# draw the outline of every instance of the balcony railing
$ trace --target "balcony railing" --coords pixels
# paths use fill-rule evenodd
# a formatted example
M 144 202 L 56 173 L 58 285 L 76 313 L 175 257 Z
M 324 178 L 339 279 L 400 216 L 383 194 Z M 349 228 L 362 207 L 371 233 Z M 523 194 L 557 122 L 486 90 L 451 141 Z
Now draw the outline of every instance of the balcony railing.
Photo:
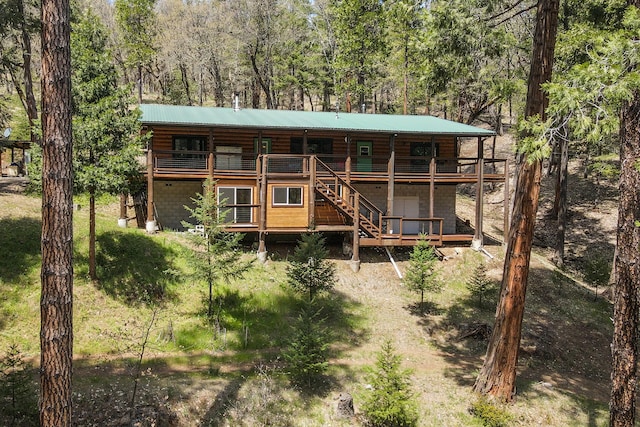
M 449 179 L 475 179 L 478 175 L 478 165 L 482 165 L 485 178 L 501 179 L 506 175 L 505 171 L 507 163 L 505 159 L 454 158 L 407 156 L 395 156 L 393 173 L 399 179 L 404 178 L 429 177 L 432 173 L 436 178 Z M 352 179 L 365 178 L 388 178 L 390 170 L 388 156 L 352 156 L 350 164 L 344 155 L 329 155 L 321 154 L 316 157 L 333 171 L 341 175 L 350 174 Z M 176 173 L 199 175 L 206 175 L 210 168 L 210 153 L 199 151 L 153 151 L 153 168 L 155 173 L 171 174 Z M 215 173 L 255 176 L 258 166 L 259 156 L 255 153 L 215 153 L 213 157 Z M 264 156 L 267 160 L 267 174 L 289 174 L 293 175 L 308 174 L 311 155 L 269 154 Z
M 209 168 L 208 152 L 194 151 L 184 152 L 186 151 L 154 151 L 153 161 L 154 171 L 183 171 L 206 172 Z

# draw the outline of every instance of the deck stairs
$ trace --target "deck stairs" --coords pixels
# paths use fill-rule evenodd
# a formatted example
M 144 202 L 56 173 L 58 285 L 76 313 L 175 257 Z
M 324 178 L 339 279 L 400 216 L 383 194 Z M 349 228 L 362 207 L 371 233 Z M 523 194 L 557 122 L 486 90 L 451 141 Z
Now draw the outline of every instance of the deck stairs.
M 381 241 L 384 235 L 383 224 L 383 211 L 376 206 L 362 195 L 345 180 L 319 159 L 316 159 L 316 168 L 315 191 L 319 194 L 339 211 L 352 221 L 358 220 L 360 233 L 362 237 L 366 237 Z

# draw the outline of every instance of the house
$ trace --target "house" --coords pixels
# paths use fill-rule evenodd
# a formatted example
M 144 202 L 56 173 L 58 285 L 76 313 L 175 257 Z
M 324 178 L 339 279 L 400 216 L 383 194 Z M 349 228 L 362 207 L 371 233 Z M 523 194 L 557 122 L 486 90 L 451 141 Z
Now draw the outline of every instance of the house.
M 0 140 L 0 168 L 1 176 L 7 176 L 12 177 L 27 175 L 27 165 L 30 161 L 30 155 L 31 141 L 14 140 L 9 140 L 7 136 L 4 140 Z M 5 132 L 6 136 L 10 132 Z
M 265 235 L 270 234 L 291 234 L 315 231 L 347 234 L 352 245 L 354 261 L 358 261 L 360 246 L 394 246 L 413 245 L 422 233 L 436 246 L 450 242 L 469 242 L 482 247 L 483 183 L 506 182 L 508 175 L 507 159 L 484 158 L 484 142 L 496 134 L 491 131 L 430 116 L 416 116 L 222 108 L 142 104 L 143 131 L 152 133 L 147 152 L 147 230 L 152 232 L 159 226 L 170 229 L 182 229 L 181 221 L 190 219 L 184 206 L 191 204 L 195 194 L 203 191 L 203 181 L 208 178 L 214 179 L 219 200 L 226 200 L 228 230 L 255 234 L 259 242 L 259 253 L 265 254 Z M 456 189 L 459 184 L 476 185 L 475 231 L 461 232 L 456 226 Z M 460 158 L 461 144 L 474 144 L 475 158 Z

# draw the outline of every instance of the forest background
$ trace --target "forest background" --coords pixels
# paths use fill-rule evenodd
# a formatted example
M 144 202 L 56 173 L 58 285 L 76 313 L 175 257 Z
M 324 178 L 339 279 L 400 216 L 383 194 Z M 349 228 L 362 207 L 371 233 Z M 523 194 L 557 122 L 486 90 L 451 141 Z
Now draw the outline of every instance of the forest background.
M 74 17 L 97 16 L 108 30 L 111 56 L 123 85 L 132 84 L 139 102 L 148 101 L 184 104 L 229 105 L 236 94 L 245 107 L 336 110 L 395 113 L 434 114 L 469 123 L 484 123 L 501 133 L 504 116 L 511 122 L 522 108 L 535 4 L 521 1 L 469 3 L 355 2 L 344 1 L 327 3 L 235 2 L 187 3 L 119 2 L 96 5 L 74 4 Z M 553 102 L 554 88 L 564 99 L 575 100 L 558 88 L 571 88 L 577 77 L 583 82 L 587 74 L 579 72 L 581 65 L 598 57 L 618 31 L 634 25 L 634 15 L 623 18 L 625 3 L 565 2 L 561 8 L 561 22 L 554 84 L 547 87 Z M 24 139 L 37 140 L 38 50 L 30 40 L 37 35 L 37 5 L 9 1 L 3 13 L 2 68 L 7 95 L 18 95 L 28 120 L 21 120 L 15 109 L 2 108 L 3 120 L 15 126 Z M 625 98 L 601 89 L 597 105 L 572 116 L 583 104 L 566 104 L 548 124 L 550 135 L 572 142 L 573 154 L 580 153 L 589 167 L 591 157 L 615 150 L 619 100 Z
M 130 84 L 139 101 L 189 105 L 231 106 L 236 94 L 244 108 L 330 110 L 438 115 L 465 123 L 485 123 L 501 132 L 504 117 L 511 122 L 522 111 L 528 74 L 536 1 L 373 1 L 369 0 L 315 1 L 238 0 L 234 1 L 122 0 L 114 1 L 84 0 L 74 2 L 74 20 L 90 10 L 106 27 L 112 62 L 118 68 L 120 84 Z M 29 139 L 28 128 L 38 121 L 39 42 L 38 2 L 21 0 L 4 0 L 0 20 L 0 78 L 5 87 L 0 125 L 8 126 L 11 117 L 15 137 Z M 566 0 L 561 7 L 555 77 L 562 80 L 562 71 L 588 60 L 589 46 L 597 35 L 622 27 L 625 1 L 584 1 Z M 6 95 L 17 92 L 28 115 L 6 107 Z

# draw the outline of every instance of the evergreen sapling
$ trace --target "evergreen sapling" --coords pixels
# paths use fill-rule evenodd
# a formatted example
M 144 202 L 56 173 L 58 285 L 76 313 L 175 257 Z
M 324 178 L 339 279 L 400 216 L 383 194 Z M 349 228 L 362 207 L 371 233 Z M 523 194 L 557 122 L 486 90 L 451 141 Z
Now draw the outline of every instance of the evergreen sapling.
M 467 283 L 467 287 L 471 293 L 472 296 L 478 298 L 478 307 L 482 309 L 483 303 L 483 299 L 493 288 L 493 284 L 490 279 L 487 278 L 486 268 L 485 264 L 482 262 L 475 267 L 471 278 Z
M 402 369 L 400 356 L 395 354 L 395 350 L 389 339 L 383 343 L 381 350 L 378 354 L 375 369 L 370 371 L 367 378 L 372 390 L 365 396 L 362 408 L 369 427 L 408 427 L 417 425 L 418 418 L 417 405 L 413 393 L 411 392 L 410 371 Z
M 220 281 L 228 282 L 241 277 L 252 266 L 253 260 L 245 259 L 239 247 L 244 234 L 225 231 L 225 224 L 226 212 L 224 208 L 224 200 L 220 201 L 216 196 L 215 182 L 207 179 L 204 184 L 203 194 L 199 194 L 193 199 L 194 207 L 185 206 L 195 221 L 196 225 L 183 221 L 183 226 L 196 232 L 188 234 L 196 247 L 191 258 L 196 278 L 205 282 L 208 286 L 207 319 L 213 321 L 213 296 L 214 285 Z
M 325 246 L 325 240 L 320 234 L 314 233 L 301 235 L 301 240 L 298 242 L 291 260 L 286 268 L 288 280 L 288 282 L 295 290 L 308 293 L 309 301 L 313 300 L 317 293 L 330 290 L 334 287 L 336 281 L 335 272 L 335 265 L 326 259 L 328 255 L 328 251 Z
M 424 309 L 424 296 L 425 292 L 438 292 L 442 289 L 443 285 L 439 278 L 438 272 L 436 268 L 438 259 L 433 248 L 426 239 L 421 238 L 414 247 L 409 260 L 409 266 L 406 272 L 403 280 L 408 289 L 415 292 L 420 292 L 421 297 L 420 306 L 421 314 Z

